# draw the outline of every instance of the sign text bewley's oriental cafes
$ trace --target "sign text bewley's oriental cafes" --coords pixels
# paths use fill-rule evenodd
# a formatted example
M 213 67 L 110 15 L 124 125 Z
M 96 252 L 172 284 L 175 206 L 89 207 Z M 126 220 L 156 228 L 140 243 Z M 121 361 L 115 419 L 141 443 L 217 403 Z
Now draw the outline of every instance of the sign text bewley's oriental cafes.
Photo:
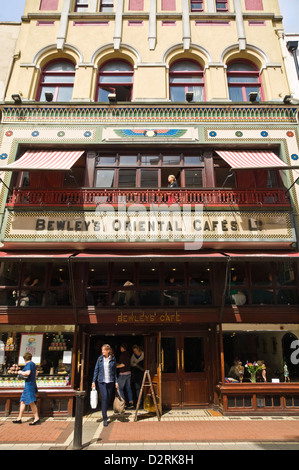
M 104 205 L 99 207 L 94 211 L 71 211 L 67 212 L 35 211 L 28 211 L 24 212 L 12 211 L 7 212 L 5 227 L 4 242 L 49 241 L 53 240 L 74 241 L 79 241 L 83 243 L 102 242 L 179 242 L 232 241 L 277 241 L 291 243 L 296 240 L 293 220 L 290 213 L 275 211 L 268 212 L 208 211 L 203 211 L 201 206 L 192 208 L 188 205 L 159 206 L 149 210 L 145 206 L 133 205 L 122 209 Z

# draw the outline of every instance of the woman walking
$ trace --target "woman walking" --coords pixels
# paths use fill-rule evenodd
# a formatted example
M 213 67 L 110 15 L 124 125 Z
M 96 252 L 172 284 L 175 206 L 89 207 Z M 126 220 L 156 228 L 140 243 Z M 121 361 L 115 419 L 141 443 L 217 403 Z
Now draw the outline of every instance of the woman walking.
M 102 355 L 98 359 L 94 371 L 92 389 L 95 389 L 97 380 L 101 394 L 102 410 L 103 421 L 104 427 L 108 425 L 107 411 L 111 402 L 113 394 L 115 388 L 118 388 L 117 376 L 116 371 L 116 362 L 115 358 L 112 354 L 112 351 L 110 345 L 106 344 L 102 346 Z
M 34 362 L 32 362 L 32 356 L 30 352 L 26 352 L 23 357 L 25 361 L 25 366 L 23 370 L 18 373 L 24 376 L 25 380 L 25 385 L 24 390 L 20 399 L 20 407 L 19 414 L 17 420 L 14 420 L 13 423 L 18 424 L 22 424 L 22 417 L 24 412 L 27 405 L 30 405 L 32 411 L 34 416 L 34 420 L 28 425 L 35 425 L 40 424 L 40 421 L 36 404 L 36 389 L 37 391 L 36 382 L 37 370 L 36 366 Z

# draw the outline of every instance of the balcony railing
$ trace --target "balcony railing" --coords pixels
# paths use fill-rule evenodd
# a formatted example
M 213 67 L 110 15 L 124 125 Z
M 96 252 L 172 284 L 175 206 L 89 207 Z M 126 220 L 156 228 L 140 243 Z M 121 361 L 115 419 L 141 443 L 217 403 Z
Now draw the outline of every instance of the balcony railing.
M 166 189 L 111 189 L 83 188 L 71 190 L 61 189 L 49 190 L 27 189 L 22 188 L 14 190 L 8 201 L 7 206 L 63 206 L 67 205 L 74 206 L 96 206 L 102 204 L 141 204 L 145 205 L 158 204 L 185 204 L 196 205 L 201 204 L 205 206 L 229 206 L 233 205 L 242 206 L 253 206 L 257 205 L 266 206 L 270 205 L 289 206 L 290 204 L 284 189 L 256 189 L 252 190 L 230 189 L 180 189 L 171 191 Z

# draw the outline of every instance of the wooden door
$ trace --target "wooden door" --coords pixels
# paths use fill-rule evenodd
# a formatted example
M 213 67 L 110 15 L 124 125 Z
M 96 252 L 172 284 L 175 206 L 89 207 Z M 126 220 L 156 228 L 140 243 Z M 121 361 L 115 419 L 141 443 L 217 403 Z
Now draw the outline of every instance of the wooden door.
M 209 399 L 210 369 L 208 361 L 208 339 L 206 333 L 179 333 L 175 334 L 167 334 L 163 335 L 161 340 L 162 372 L 162 379 L 163 395 L 162 406 L 167 408 L 184 407 L 196 407 L 207 406 L 210 401 Z
M 160 332 L 147 335 L 144 338 L 145 365 L 145 370 L 149 370 L 154 387 L 156 393 L 158 406 L 160 414 L 162 413 L 162 395 L 161 372 L 161 333 Z

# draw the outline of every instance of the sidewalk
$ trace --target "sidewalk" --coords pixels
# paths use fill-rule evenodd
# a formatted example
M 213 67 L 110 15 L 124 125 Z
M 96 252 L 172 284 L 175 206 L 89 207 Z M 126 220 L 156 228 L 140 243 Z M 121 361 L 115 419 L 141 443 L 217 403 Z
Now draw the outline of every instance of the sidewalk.
M 299 417 L 224 417 L 219 413 L 208 410 L 173 410 L 163 414 L 160 422 L 155 415 L 149 415 L 143 412 L 138 413 L 138 421 L 134 422 L 135 411 L 128 411 L 122 415 L 115 415 L 110 411 L 110 423 L 104 429 L 100 412 L 95 412 L 84 417 L 83 422 L 82 450 L 123 451 L 146 451 L 153 450 L 158 451 L 237 450 L 299 450 Z M 23 425 L 12 424 L 12 418 L 0 418 L 0 450 L 73 450 L 72 444 L 73 440 L 74 418 L 57 419 L 49 418 L 43 420 L 40 426 L 27 426 L 31 419 L 25 417 Z

